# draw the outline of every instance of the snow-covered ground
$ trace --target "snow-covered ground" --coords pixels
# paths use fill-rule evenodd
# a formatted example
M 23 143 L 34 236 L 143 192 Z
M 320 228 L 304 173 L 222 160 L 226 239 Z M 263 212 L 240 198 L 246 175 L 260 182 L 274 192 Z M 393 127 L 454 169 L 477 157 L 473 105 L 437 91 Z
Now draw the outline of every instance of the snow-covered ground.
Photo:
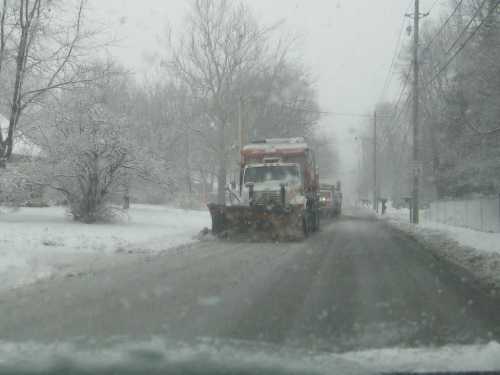
M 350 352 L 340 355 L 341 358 L 349 360 L 359 364 L 373 372 L 407 372 L 411 373 L 426 372 L 437 372 L 498 371 L 500 368 L 500 344 L 496 342 L 489 342 L 491 343 L 480 345 L 450 346 L 425 348 L 416 348 L 412 349 L 402 348 L 394 348 L 370 350 L 354 352 Z
M 90 347 L 82 338 L 78 341 L 46 343 L 32 342 L 10 342 L 0 341 L 0 354 L 4 369 L 16 369 L 15 373 L 34 373 L 65 363 L 75 366 L 80 369 L 92 369 L 95 373 L 104 372 L 108 369 L 139 368 L 151 365 L 155 368 L 162 368 L 165 373 L 181 373 L 182 369 L 186 372 L 204 365 L 214 373 L 218 370 L 222 373 L 250 373 L 252 369 L 260 369 L 264 373 L 304 373 L 335 374 L 408 373 L 417 374 L 421 372 L 442 373 L 490 372 L 495 373 L 500 369 L 500 344 L 496 342 L 480 345 L 449 346 L 422 348 L 392 348 L 340 353 L 325 353 L 317 354 L 260 342 L 249 342 L 203 338 L 191 343 L 167 340 L 163 337 L 152 337 L 139 342 L 128 336 L 109 337 L 104 344 L 92 339 Z M 146 362 L 151 357 L 156 359 L 152 362 Z M 148 354 L 140 356 L 135 353 Z
M 427 244 L 441 255 L 467 269 L 480 279 L 488 284 L 494 285 L 500 288 L 500 233 L 479 232 L 475 230 L 422 220 L 420 224 L 416 226 L 409 224 L 409 213 L 408 209 L 396 209 L 389 207 L 385 217 L 389 222 Z
M 196 236 L 202 228 L 210 225 L 210 217 L 208 211 L 183 210 L 159 206 L 133 205 L 123 220 L 108 224 L 85 224 L 73 222 L 65 213 L 65 209 L 60 207 L 38 208 L 23 208 L 13 211 L 3 207 L 0 212 L 0 288 L 9 288 L 33 282 L 41 278 L 51 277 L 55 274 L 77 272 L 80 267 L 89 267 L 103 259 L 112 260 L 131 253 L 155 253 L 194 241 Z

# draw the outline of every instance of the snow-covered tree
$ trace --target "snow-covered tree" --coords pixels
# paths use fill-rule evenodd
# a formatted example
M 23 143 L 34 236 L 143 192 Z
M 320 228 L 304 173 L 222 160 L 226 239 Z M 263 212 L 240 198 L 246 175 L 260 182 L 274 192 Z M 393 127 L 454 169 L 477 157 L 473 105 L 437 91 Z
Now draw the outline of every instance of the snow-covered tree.
M 34 163 L 34 169 L 30 177 L 36 183 L 56 190 L 63 194 L 68 203 L 70 212 L 75 220 L 89 223 L 108 218 L 112 208 L 108 205 L 114 194 L 123 192 L 132 173 L 137 173 L 142 167 L 136 148 L 129 138 L 129 127 L 126 119 L 110 111 L 100 90 L 92 87 L 70 91 L 45 107 L 44 115 L 45 127 L 40 127 L 36 137 L 37 143 L 41 149 L 39 160 Z
M 500 4 L 498 0 L 467 0 L 463 1 L 453 0 L 443 12 L 442 17 L 422 21 L 421 44 L 419 51 L 420 65 L 420 86 L 419 137 L 420 160 L 423 167 L 421 179 L 422 202 L 428 199 L 460 197 L 473 194 L 491 195 L 500 192 L 499 166 L 500 162 L 500 62 Z M 409 173 L 407 160 L 411 160 L 411 129 L 408 116 L 411 112 L 411 100 L 406 100 L 411 93 L 411 89 L 407 89 L 398 107 L 390 111 L 389 121 L 379 118 L 379 137 L 382 143 L 378 161 L 384 160 L 384 168 L 399 165 L 404 167 L 396 174 L 388 174 L 386 182 L 396 187 L 405 186 Z M 408 83 L 407 88 L 411 87 L 411 76 L 406 80 L 406 74 L 411 71 L 410 53 L 402 55 L 402 83 Z
M 205 142 L 204 163 L 209 156 L 217 165 L 218 201 L 223 202 L 225 198 L 226 177 L 237 165 L 239 146 L 238 119 L 240 115 L 245 126 L 244 139 L 249 140 L 255 137 L 306 136 L 319 116 L 315 95 L 309 77 L 299 65 L 290 63 L 289 49 L 292 44 L 285 42 L 286 38 L 275 38 L 276 27 L 264 27 L 258 23 L 248 8 L 241 3 L 225 0 L 194 0 L 184 31 L 178 44 L 174 45 L 172 56 L 167 65 L 172 78 L 182 82 L 192 98 L 197 100 L 203 110 L 193 123 L 197 124 L 194 135 Z
M 2 0 L 0 7 L 0 112 L 9 119 L 7 129 L 0 129 L 0 166 L 5 166 L 5 162 L 10 158 L 14 150 L 15 139 L 20 133 L 18 128 L 23 125 L 21 119 L 31 108 L 39 106 L 48 93 L 71 88 L 94 79 L 93 71 L 83 72 L 81 62 L 96 52 L 97 45 L 92 42 L 95 32 L 88 29 L 84 24 L 86 0 L 67 1 L 52 0 L 24 0 L 18 1 Z

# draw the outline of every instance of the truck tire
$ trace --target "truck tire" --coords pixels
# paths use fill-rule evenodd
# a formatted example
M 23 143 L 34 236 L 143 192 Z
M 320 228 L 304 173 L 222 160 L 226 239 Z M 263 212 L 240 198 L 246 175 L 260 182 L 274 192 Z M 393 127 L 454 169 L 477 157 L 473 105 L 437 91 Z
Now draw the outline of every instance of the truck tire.
M 318 212 L 316 211 L 311 215 L 313 219 L 312 222 L 312 231 L 315 232 L 319 231 L 320 225 L 320 218 Z
M 303 221 L 303 230 L 304 238 L 307 238 L 309 234 L 309 228 L 308 221 L 306 217 L 304 217 L 302 223 Z

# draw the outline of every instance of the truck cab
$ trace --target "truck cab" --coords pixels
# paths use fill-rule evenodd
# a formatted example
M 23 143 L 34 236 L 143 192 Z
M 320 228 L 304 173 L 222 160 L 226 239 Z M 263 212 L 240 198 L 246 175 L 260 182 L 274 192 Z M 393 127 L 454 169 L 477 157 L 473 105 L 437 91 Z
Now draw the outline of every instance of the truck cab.
M 235 200 L 235 204 L 227 205 L 210 204 L 209 209 L 212 216 L 212 231 L 216 234 L 220 233 L 224 235 L 229 232 L 244 232 L 248 233 L 258 231 L 271 233 L 272 237 L 281 238 L 302 238 L 319 229 L 319 176 L 313 152 L 303 138 L 275 138 L 253 142 L 246 145 L 241 149 L 239 196 Z
M 324 183 L 320 184 L 319 203 L 320 211 L 323 217 L 335 217 L 341 214 L 342 206 L 342 195 L 340 181 L 335 185 Z
M 325 211 L 325 214 L 329 215 L 329 210 L 333 210 L 333 192 L 330 190 L 325 189 L 321 189 L 320 192 L 320 199 L 319 203 L 321 212 Z
M 274 161 L 272 162 L 253 164 L 246 166 L 243 171 L 243 182 L 246 194 L 244 198 L 256 205 L 278 205 L 285 206 L 288 204 L 304 204 L 303 200 L 297 198 L 304 193 L 302 188 L 303 180 L 303 175 L 299 163 L 282 163 Z M 284 190 L 284 194 L 282 197 L 282 190 Z

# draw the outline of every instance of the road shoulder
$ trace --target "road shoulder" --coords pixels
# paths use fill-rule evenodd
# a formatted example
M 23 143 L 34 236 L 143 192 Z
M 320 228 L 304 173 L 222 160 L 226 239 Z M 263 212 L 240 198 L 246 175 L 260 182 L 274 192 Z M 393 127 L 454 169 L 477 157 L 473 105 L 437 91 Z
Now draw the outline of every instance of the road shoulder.
M 415 240 L 436 257 L 454 265 L 461 273 L 468 274 L 478 285 L 483 290 L 488 290 L 490 294 L 495 295 L 500 297 L 500 254 L 482 251 L 468 246 L 462 245 L 448 234 L 440 230 L 418 226 L 388 217 L 381 219 L 385 221 L 389 226 L 401 232 Z

